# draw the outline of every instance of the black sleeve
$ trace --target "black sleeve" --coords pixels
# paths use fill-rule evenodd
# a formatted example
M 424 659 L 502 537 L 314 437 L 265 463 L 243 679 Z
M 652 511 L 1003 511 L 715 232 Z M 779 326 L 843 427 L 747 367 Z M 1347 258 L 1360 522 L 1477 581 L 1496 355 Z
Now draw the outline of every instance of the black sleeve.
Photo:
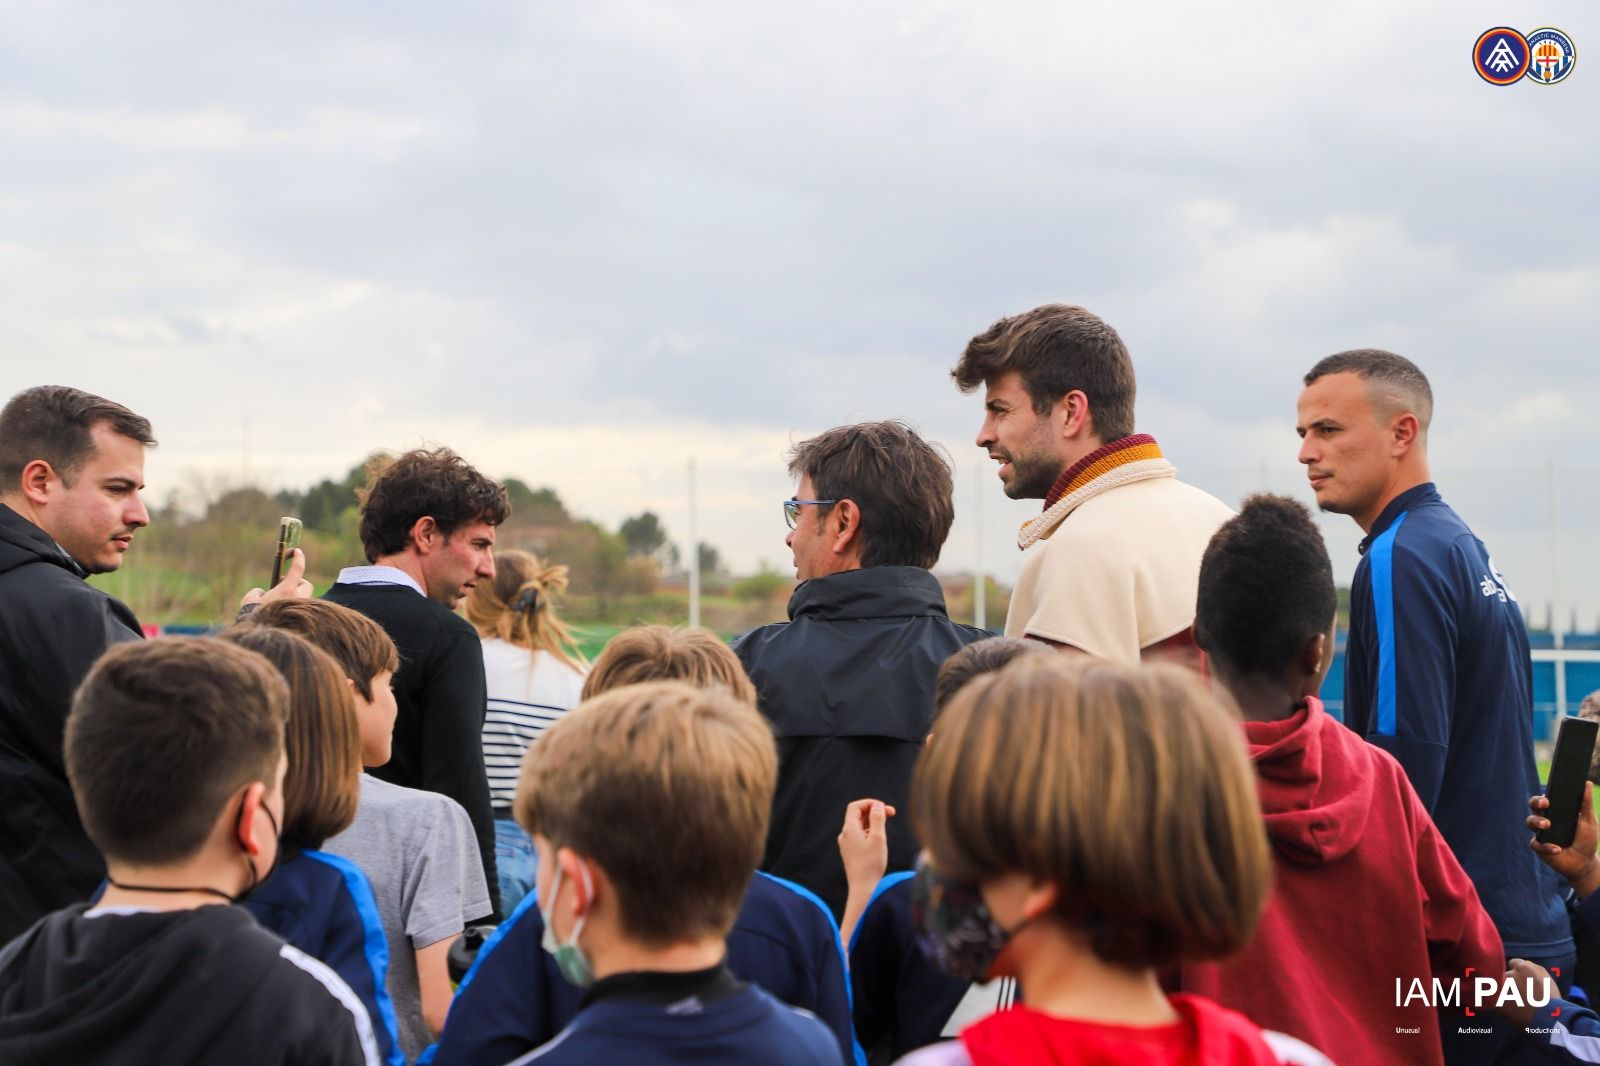
M 481 641 L 469 630 L 451 630 L 442 638 L 437 655 L 418 694 L 421 729 L 421 788 L 451 797 L 463 806 L 472 822 L 494 912 L 488 921 L 498 923 L 502 917 L 496 868 L 493 812 L 482 748 L 482 733 L 487 700 Z
M 115 601 L 83 583 L 74 581 L 76 587 L 68 586 L 65 595 L 49 594 L 60 590 L 43 589 L 44 594 L 22 605 L 26 614 L 17 628 L 29 638 L 10 655 L 21 668 L 13 684 L 29 710 L 21 724 L 30 756 L 64 778 L 63 738 L 64 726 L 74 692 L 99 657 L 114 644 L 143 638 L 131 615 Z

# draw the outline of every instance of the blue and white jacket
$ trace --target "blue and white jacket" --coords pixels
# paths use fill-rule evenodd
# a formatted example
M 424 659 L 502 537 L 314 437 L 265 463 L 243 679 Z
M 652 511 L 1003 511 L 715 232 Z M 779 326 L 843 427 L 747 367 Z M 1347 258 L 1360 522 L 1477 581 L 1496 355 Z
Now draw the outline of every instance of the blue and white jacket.
M 1527 798 L 1541 791 L 1532 750 L 1532 673 L 1529 643 L 1519 606 L 1481 541 L 1442 499 L 1431 482 L 1404 491 L 1385 508 L 1361 546 L 1362 556 L 1351 590 L 1344 715 L 1347 726 L 1395 756 L 1468 875 L 1501 934 L 1508 956 L 1545 960 L 1572 952 L 1573 944 L 1557 877 L 1528 848 Z
M 405 1058 L 399 1044 L 396 1019 L 386 985 L 388 962 L 387 942 L 367 875 L 348 859 L 314 850 L 285 847 L 275 870 L 240 903 L 259 924 L 299 950 L 325 964 L 347 983 L 367 1009 L 386 1066 L 404 1066 Z

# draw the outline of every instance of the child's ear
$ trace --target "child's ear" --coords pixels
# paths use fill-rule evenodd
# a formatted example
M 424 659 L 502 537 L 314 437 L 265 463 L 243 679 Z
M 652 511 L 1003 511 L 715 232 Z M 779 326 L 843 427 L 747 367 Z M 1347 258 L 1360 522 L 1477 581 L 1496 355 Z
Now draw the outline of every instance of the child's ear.
M 235 826 L 238 842 L 244 851 L 251 856 L 260 855 L 262 848 L 262 831 L 258 828 L 256 815 L 264 805 L 266 796 L 266 784 L 259 782 L 254 782 L 247 786 L 244 792 L 240 808 L 239 819 Z
M 1033 880 L 1023 900 L 1023 915 L 1030 921 L 1054 909 L 1059 901 L 1060 891 L 1057 884 L 1051 881 Z
M 561 872 L 563 881 L 571 886 L 571 897 L 574 917 L 586 916 L 595 905 L 600 879 L 597 875 L 595 864 L 569 847 L 563 847 L 557 850 L 555 858 Z

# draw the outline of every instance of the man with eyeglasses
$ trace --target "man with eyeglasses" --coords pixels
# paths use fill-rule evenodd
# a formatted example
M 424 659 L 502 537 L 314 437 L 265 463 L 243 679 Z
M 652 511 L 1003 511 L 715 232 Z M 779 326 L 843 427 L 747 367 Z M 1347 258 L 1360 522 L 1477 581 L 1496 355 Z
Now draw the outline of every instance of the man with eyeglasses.
M 799 583 L 787 607 L 790 621 L 757 628 L 733 644 L 758 691 L 760 705 L 777 738 L 781 765 L 762 870 L 798 883 L 816 893 L 839 917 L 848 891 L 835 840 L 848 803 L 867 796 L 903 809 L 913 764 L 931 724 L 935 678 L 944 658 L 988 633 L 949 620 L 941 586 L 931 573 L 953 521 L 953 481 L 948 459 L 906 425 L 890 421 L 838 427 L 800 443 L 791 451 L 789 471 L 799 482 L 794 498 L 782 502 Z M 905 823 L 894 823 L 888 829 L 889 870 L 910 869 L 919 846 Z

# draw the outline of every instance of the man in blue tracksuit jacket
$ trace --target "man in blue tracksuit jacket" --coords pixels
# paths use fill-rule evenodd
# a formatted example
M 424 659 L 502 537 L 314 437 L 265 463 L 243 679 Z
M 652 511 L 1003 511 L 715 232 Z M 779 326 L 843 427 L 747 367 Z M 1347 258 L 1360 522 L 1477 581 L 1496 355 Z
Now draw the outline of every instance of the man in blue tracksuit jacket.
M 1327 357 L 1308 373 L 1299 402 L 1300 459 L 1322 510 L 1351 515 L 1367 534 L 1351 591 L 1344 716 L 1347 725 L 1396 757 L 1469 876 L 1503 937 L 1506 953 L 1570 972 L 1574 947 L 1557 880 L 1527 847 L 1526 797 L 1540 791 L 1532 749 L 1532 668 L 1526 631 L 1519 607 L 1484 545 L 1438 494 L 1427 470 L 1426 435 L 1432 411 L 1432 390 L 1419 368 L 1398 354 L 1360 349 Z M 1450 1055 L 1453 1025 L 1445 1024 L 1446 1052 Z

